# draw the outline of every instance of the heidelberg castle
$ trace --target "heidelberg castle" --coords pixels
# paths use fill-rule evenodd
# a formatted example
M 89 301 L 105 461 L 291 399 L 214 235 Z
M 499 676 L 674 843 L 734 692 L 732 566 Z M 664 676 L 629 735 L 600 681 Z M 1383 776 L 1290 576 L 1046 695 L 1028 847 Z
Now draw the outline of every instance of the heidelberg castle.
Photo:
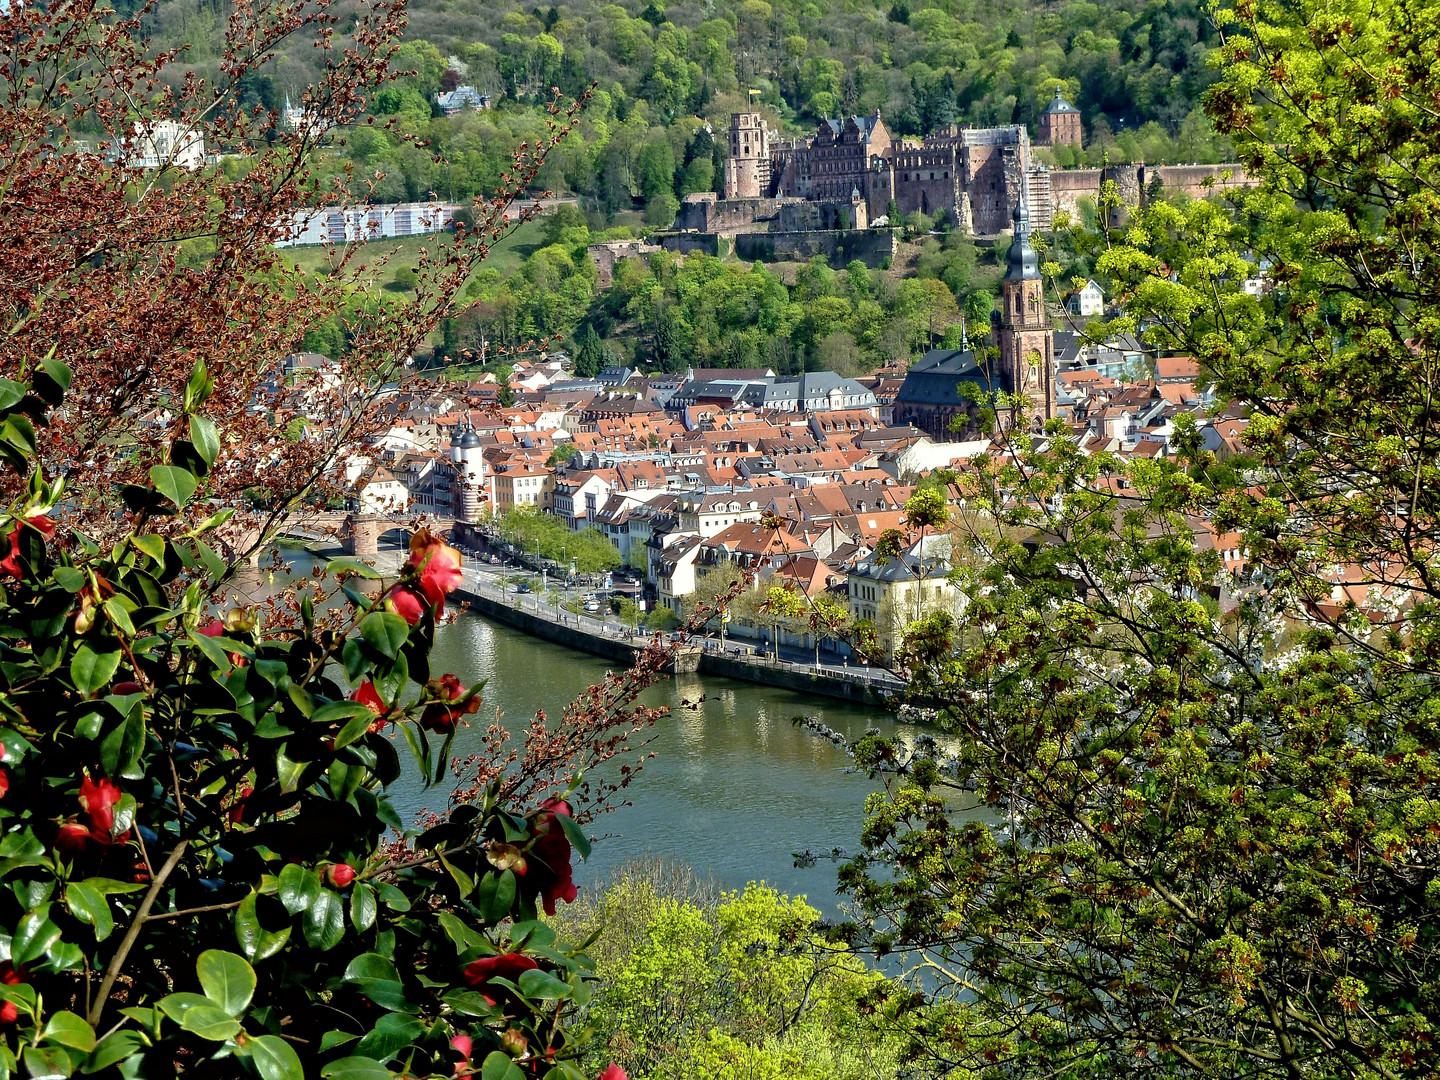
M 1116 179 L 1127 204 L 1143 200 L 1148 179 L 1159 174 L 1163 187 L 1199 197 L 1208 192 L 1207 179 L 1221 187 L 1247 182 L 1237 166 L 1146 167 L 1142 164 L 1098 169 L 1053 170 L 1032 161 L 1028 130 L 1020 125 L 980 129 L 948 125 L 921 139 L 891 137 L 878 110 L 875 115 L 823 121 L 813 136 L 790 140 L 776 139 L 759 113 L 732 114 L 724 172 L 724 200 L 796 200 L 853 205 L 872 224 L 894 205 L 903 217 L 917 211 L 932 215 L 944 210 L 961 229 L 974 235 L 994 235 L 1009 230 L 1014 209 L 1028 185 L 1028 214 L 1033 228 L 1049 229 L 1054 209 L 1074 210 L 1078 197 L 1097 195 L 1101 179 Z M 1058 93 L 1039 118 L 1036 142 L 1042 145 L 1082 143 L 1081 113 Z

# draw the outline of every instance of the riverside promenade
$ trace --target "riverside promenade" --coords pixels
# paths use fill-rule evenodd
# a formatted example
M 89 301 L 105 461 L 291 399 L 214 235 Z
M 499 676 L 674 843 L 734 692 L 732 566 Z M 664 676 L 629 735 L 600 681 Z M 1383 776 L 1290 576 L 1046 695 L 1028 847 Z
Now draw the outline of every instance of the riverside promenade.
M 716 638 L 678 634 L 660 636 L 675 648 L 669 669 L 677 673 L 701 673 L 787 689 L 863 704 L 893 709 L 888 697 L 904 685 L 885 671 L 800 662 L 742 653 L 733 644 L 727 651 Z M 470 610 L 525 633 L 628 665 L 654 638 L 653 632 L 636 632 L 614 620 L 573 613 L 535 593 L 519 593 L 496 583 L 492 575 L 467 568 L 464 585 L 453 594 L 453 601 L 466 604 Z

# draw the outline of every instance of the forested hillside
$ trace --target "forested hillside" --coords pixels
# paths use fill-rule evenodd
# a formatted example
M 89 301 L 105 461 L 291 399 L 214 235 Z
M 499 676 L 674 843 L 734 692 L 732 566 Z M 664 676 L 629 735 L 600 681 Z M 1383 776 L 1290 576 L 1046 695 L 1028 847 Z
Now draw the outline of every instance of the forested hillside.
M 588 370 L 616 359 L 679 369 L 689 362 L 862 372 L 958 334 L 961 310 L 985 326 L 999 269 L 992 252 L 961 236 L 925 237 L 928 221 L 907 221 L 905 256 L 892 272 L 810 267 L 798 274 L 693 256 L 677 269 L 669 259 L 623 265 L 610 288 L 601 289 L 585 245 L 669 225 L 683 196 L 718 188 L 730 113 L 753 108 L 784 134 L 807 134 L 827 115 L 881 112 L 892 132 L 918 136 L 946 123 L 1035 125 L 1037 113 L 1059 88 L 1084 114 L 1086 146 L 1045 151 L 1057 166 L 1113 160 L 1221 162 L 1232 153 L 1199 110 L 1199 95 L 1216 73 L 1206 60 L 1217 38 L 1199 0 L 1123 0 L 1103 5 L 1082 0 L 934 0 L 710 0 L 661 8 L 658 0 L 605 4 L 591 0 L 528 8 L 513 0 L 410 0 L 408 29 L 394 66 L 411 72 L 375 94 L 368 108 L 391 123 L 336 131 L 316 167 L 337 174 L 352 164 L 378 203 L 438 198 L 460 203 L 496 190 L 518 144 L 542 137 L 551 86 L 574 98 L 595 87 L 577 132 L 551 154 L 534 187 L 578 197 L 581 212 L 556 215 L 470 283 L 470 310 L 446 325 L 438 355 L 492 357 L 548 336 L 566 340 Z M 228 7 L 222 0 L 163 0 L 144 22 L 156 48 L 187 46 L 167 78 L 214 71 Z M 244 105 L 298 105 L 323 56 L 298 44 L 245 82 Z M 441 116 L 435 94 L 463 84 L 491 97 L 491 109 Z M 312 334 L 310 346 L 335 355 L 348 347 L 339 318 Z M 404 252 L 397 249 L 391 300 L 410 286 Z M 1067 273 L 1090 274 L 1090 265 L 1061 256 Z
M 1229 153 L 1197 108 L 1199 94 L 1215 74 L 1205 61 L 1216 38 L 1198 0 L 1043 3 L 1030 0 L 845 0 L 823 4 L 801 0 L 718 0 L 663 8 L 654 0 L 623 5 L 583 0 L 530 10 L 514 0 L 412 0 L 407 44 L 396 59 L 417 74 L 378 95 L 371 108 L 428 137 L 448 167 L 382 133 L 355 134 L 347 151 L 370 170 L 385 173 L 374 196 L 383 202 L 438 194 L 458 200 L 494 188 L 514 146 L 541 130 L 535 107 L 554 85 L 572 97 L 597 84 L 581 138 L 559 151 L 541 181 L 558 191 L 590 196 L 607 213 L 664 197 L 652 216 L 658 220 L 674 197 L 714 188 L 720 173 L 713 139 L 734 111 L 756 107 L 784 131 L 807 132 L 824 116 L 881 111 L 893 133 L 920 135 L 943 123 L 1030 125 L 1058 87 L 1082 110 L 1087 130 L 1086 160 L 1217 161 Z M 163 0 L 147 24 L 158 46 L 190 44 L 183 63 L 204 73 L 215 62 L 225 5 L 207 0 Z M 297 47 L 249 84 L 250 99 L 277 108 L 313 80 L 320 54 Z M 495 109 L 440 119 L 433 95 L 461 83 L 492 95 Z M 1077 164 L 1077 154 L 1062 147 L 1056 164 Z

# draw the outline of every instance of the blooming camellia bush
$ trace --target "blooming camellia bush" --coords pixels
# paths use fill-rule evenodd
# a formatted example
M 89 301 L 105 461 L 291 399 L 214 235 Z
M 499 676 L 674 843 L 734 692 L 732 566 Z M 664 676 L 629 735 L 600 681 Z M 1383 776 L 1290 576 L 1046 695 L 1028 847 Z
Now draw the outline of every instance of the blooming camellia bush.
M 0 454 L 23 475 L 26 493 L 0 525 L 8 552 L 0 567 L 0 1076 L 261 1077 L 265 1080 L 384 1080 L 387 1076 L 573 1080 L 586 1032 L 565 1025 L 591 998 L 591 964 L 538 917 L 576 896 L 571 859 L 589 848 L 564 797 L 509 807 L 499 775 L 399 842 L 403 826 L 387 794 L 403 769 L 396 745 L 407 746 L 425 786 L 444 778 L 458 721 L 478 705 L 477 690 L 429 666 L 436 617 L 460 579 L 458 554 L 431 535 L 418 533 L 399 581 L 358 586 L 375 571 L 340 560 L 346 608 L 321 619 L 307 594 L 292 625 L 239 606 L 215 613 L 205 599 L 228 568 L 205 538 L 228 512 L 185 530 L 176 523 L 218 455 L 219 432 L 199 411 L 212 382 L 198 364 L 184 396 L 189 429 L 143 484 L 125 489 L 134 527 L 121 541 L 104 547 L 65 527 L 64 485 L 29 469 L 35 431 L 63 401 L 70 370 L 53 360 L 36 365 L 25 383 L 0 378 Z

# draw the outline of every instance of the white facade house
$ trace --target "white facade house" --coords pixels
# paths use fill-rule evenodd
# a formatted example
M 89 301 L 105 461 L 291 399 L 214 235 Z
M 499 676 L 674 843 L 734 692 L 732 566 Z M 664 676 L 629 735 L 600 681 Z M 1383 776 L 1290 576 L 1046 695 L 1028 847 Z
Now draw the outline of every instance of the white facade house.
M 131 137 L 112 144 L 112 156 L 117 160 L 124 160 L 129 167 L 139 169 L 179 168 L 193 170 L 203 167 L 206 159 L 203 135 L 196 127 L 169 120 L 160 120 L 147 125 L 139 121 L 134 123 Z
M 1103 313 L 1105 300 L 1103 289 L 1094 281 L 1089 279 L 1083 287 L 1071 294 L 1066 303 L 1067 310 L 1072 315 L 1084 318 L 1100 317 Z
M 285 233 L 274 242 L 279 247 L 319 244 L 335 245 L 370 240 L 435 234 L 451 227 L 452 207 L 436 202 L 421 202 L 388 205 L 303 208 L 292 211 L 289 223 L 279 223 Z
M 410 493 L 406 485 L 382 466 L 375 464 L 365 469 L 353 483 L 352 490 L 357 512 L 361 514 L 395 515 L 407 512 L 410 506 Z

